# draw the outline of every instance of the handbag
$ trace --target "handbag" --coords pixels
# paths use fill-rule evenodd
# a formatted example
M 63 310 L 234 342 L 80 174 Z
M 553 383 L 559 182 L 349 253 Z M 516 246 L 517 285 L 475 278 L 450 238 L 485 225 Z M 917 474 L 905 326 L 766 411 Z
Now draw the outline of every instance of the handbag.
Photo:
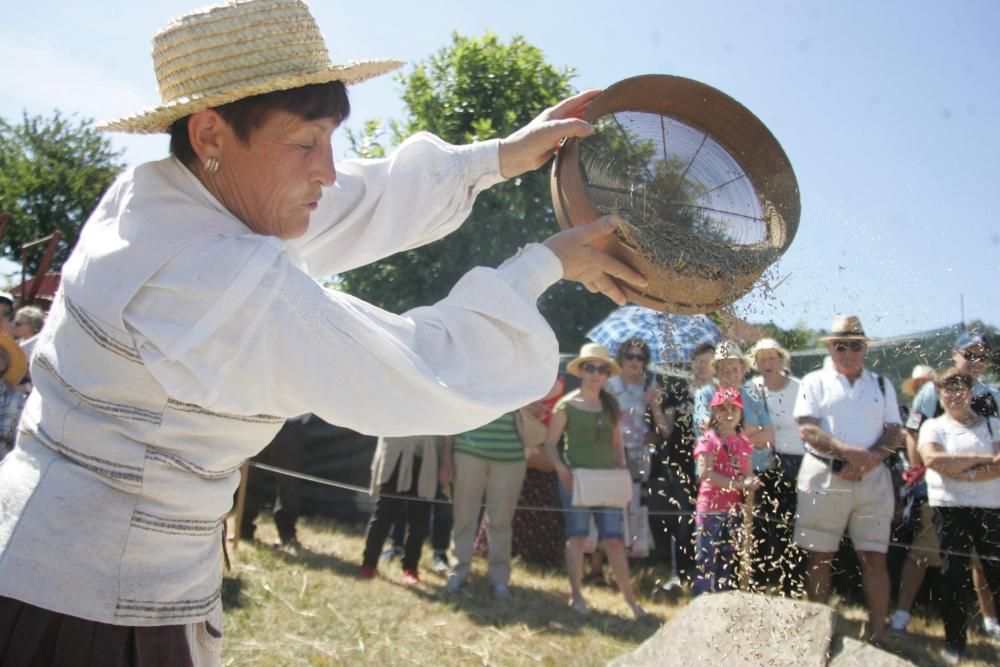
M 632 479 L 628 470 L 624 468 L 603 469 L 573 468 L 572 473 L 572 505 L 578 507 L 604 507 L 623 508 L 627 506 L 632 496 Z
M 536 417 L 522 408 L 515 411 L 515 427 L 519 438 L 526 449 L 530 449 L 540 447 L 545 443 L 548 430 L 544 423 Z

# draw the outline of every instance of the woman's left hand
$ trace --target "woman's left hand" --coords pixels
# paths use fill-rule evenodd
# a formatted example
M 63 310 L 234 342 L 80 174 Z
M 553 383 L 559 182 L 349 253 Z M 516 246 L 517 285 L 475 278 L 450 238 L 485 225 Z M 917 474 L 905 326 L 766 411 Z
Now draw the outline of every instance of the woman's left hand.
M 555 153 L 564 138 L 589 136 L 594 131 L 591 125 L 579 119 L 593 99 L 600 94 L 602 90 L 589 90 L 566 99 L 556 105 L 545 110 L 527 125 L 501 141 L 499 149 L 500 170 L 502 176 L 509 179 L 540 167 Z

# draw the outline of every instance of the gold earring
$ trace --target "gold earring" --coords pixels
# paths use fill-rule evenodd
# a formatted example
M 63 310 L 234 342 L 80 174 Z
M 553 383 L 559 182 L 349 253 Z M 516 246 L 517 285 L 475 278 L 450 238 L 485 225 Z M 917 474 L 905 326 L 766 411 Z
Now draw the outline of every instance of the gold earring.
M 205 171 L 209 174 L 214 174 L 218 172 L 221 167 L 221 163 L 217 157 L 211 156 L 206 159 L 204 166 Z

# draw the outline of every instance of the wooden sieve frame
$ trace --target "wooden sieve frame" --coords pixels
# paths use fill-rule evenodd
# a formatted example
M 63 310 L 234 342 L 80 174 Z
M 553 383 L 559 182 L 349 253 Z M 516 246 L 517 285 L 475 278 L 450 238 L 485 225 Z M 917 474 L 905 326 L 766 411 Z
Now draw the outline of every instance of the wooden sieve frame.
M 757 117 L 731 97 L 698 81 L 670 75 L 644 75 L 623 80 L 609 87 L 591 103 L 583 117 L 588 122 L 619 112 L 644 112 L 667 116 L 702 131 L 727 151 L 745 173 L 758 196 L 761 209 L 768 218 L 768 237 L 760 244 L 784 253 L 794 238 L 800 217 L 799 191 L 792 166 L 777 140 Z M 613 235 L 593 246 L 623 261 L 646 277 L 649 284 L 644 288 L 618 281 L 631 302 L 667 312 L 690 314 L 711 312 L 729 305 L 749 291 L 766 267 L 747 273 L 709 273 L 686 270 L 683 265 L 658 266 Z M 583 225 L 601 217 L 587 194 L 579 154 L 579 139 L 571 138 L 565 141 L 554 162 L 551 178 L 552 201 L 560 228 Z

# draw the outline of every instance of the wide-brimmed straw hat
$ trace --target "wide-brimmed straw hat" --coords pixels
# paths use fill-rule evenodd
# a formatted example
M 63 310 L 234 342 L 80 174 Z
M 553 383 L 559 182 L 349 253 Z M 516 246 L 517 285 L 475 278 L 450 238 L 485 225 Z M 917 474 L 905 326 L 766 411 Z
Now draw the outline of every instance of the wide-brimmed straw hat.
M 772 338 L 762 338 L 753 345 L 747 355 L 746 360 L 752 368 L 756 368 L 757 359 L 757 355 L 760 351 L 769 350 L 774 350 L 782 357 L 784 369 L 790 367 L 790 353 L 779 342 Z
M 581 365 L 588 362 L 600 362 L 608 365 L 611 369 L 610 374 L 612 377 L 620 374 L 621 370 L 619 366 L 604 346 L 594 343 L 587 343 L 582 346 L 579 356 L 567 363 L 567 372 L 578 377 L 581 375 L 580 370 Z
M 933 381 L 936 377 L 935 371 L 929 365 L 917 364 L 912 370 L 911 377 L 904 380 L 901 384 L 901 389 L 903 393 L 910 396 L 914 396 L 923 384 L 929 381 Z
M 7 370 L 0 376 L 7 385 L 13 387 L 19 384 L 25 377 L 27 370 L 27 358 L 23 351 L 15 340 L 10 336 L 0 332 L 0 348 L 5 352 L 8 359 Z
M 398 69 L 404 62 L 395 60 L 369 60 L 337 65 L 331 61 L 325 42 L 306 4 L 300 0 L 243 0 L 199 10 L 175 20 L 154 37 L 152 56 L 162 102 L 160 106 L 121 119 L 100 124 L 98 129 L 134 133 L 166 133 L 174 122 L 193 113 L 256 95 L 334 81 L 352 84 Z
M 830 334 L 819 338 L 818 341 L 843 340 L 856 340 L 868 341 L 873 340 L 866 336 L 860 320 L 856 315 L 837 315 L 834 319 Z

